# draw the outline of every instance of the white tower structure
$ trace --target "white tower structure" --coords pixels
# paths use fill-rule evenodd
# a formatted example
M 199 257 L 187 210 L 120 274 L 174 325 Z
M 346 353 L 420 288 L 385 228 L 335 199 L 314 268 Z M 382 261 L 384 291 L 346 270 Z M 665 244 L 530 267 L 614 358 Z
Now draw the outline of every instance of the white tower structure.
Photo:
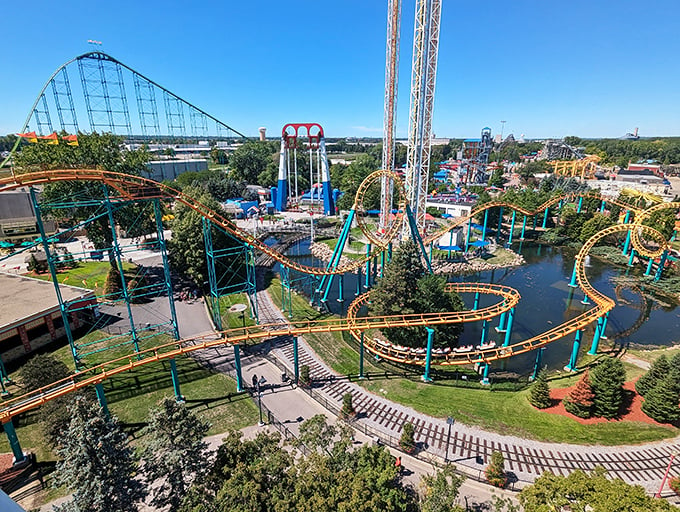
M 408 201 L 415 217 L 417 227 L 422 234 L 425 223 L 425 206 L 427 194 L 428 174 L 430 159 L 432 121 L 438 54 L 441 11 L 441 0 L 417 0 L 415 21 L 409 123 L 409 141 L 405 184 Z M 404 230 L 408 233 L 409 227 L 405 223 Z

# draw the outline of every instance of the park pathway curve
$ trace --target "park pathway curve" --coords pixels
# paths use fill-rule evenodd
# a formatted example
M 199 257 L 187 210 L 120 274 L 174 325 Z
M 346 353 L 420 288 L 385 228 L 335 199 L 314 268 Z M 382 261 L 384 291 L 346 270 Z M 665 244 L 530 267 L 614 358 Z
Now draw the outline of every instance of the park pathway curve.
M 338 410 L 342 404 L 342 395 L 352 393 L 354 406 L 360 416 L 357 421 L 386 436 L 398 439 L 404 422 L 412 422 L 416 429 L 415 439 L 424 450 L 422 454 L 452 461 L 467 473 L 477 473 L 487 465 L 492 451 L 501 451 L 505 459 L 505 469 L 515 474 L 520 484 L 533 481 L 546 470 L 558 475 L 566 475 L 578 469 L 591 472 L 596 466 L 603 466 L 612 477 L 618 477 L 628 483 L 641 485 L 651 492 L 657 492 L 672 454 L 680 452 L 680 438 L 641 445 L 609 446 L 548 443 L 495 433 L 456 422 L 452 428 L 447 456 L 448 426 L 445 419 L 431 417 L 372 393 L 338 375 L 321 360 L 301 337 L 299 343 L 299 365 L 309 365 L 311 376 L 323 384 L 313 389 Z M 258 292 L 261 321 L 286 323 L 285 317 L 273 303 L 265 290 Z M 282 339 L 277 342 L 271 353 L 292 373 L 293 365 L 293 344 L 291 339 Z M 666 487 L 662 496 L 670 496 L 675 494 Z

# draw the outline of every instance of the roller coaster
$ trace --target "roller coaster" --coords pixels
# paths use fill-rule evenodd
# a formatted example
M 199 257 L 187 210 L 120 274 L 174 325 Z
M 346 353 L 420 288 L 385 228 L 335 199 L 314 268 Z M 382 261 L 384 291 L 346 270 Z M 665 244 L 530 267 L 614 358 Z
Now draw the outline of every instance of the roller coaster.
M 491 362 L 509 358 L 541 348 L 570 334 L 576 333 L 569 369 L 575 370 L 583 329 L 595 321 L 597 325 L 590 353 L 596 353 L 598 340 L 604 333 L 607 315 L 615 306 L 614 300 L 595 289 L 590 283 L 586 274 L 585 258 L 596 243 L 609 235 L 629 232 L 632 251 L 649 258 L 665 257 L 669 247 L 662 233 L 642 223 L 653 213 L 663 208 L 680 209 L 680 203 L 665 203 L 643 210 L 624 205 L 634 216 L 634 221 L 610 226 L 590 238 L 575 257 L 572 285 L 578 286 L 593 303 L 593 307 L 574 318 L 531 338 L 511 344 L 510 335 L 514 311 L 521 298 L 517 290 L 503 285 L 480 283 L 450 283 L 446 291 L 475 295 L 474 307 L 467 311 L 383 316 L 359 316 L 359 311 L 370 299 L 371 291 L 361 294 L 349 305 L 347 317 L 313 321 L 296 321 L 288 325 L 268 324 L 219 331 L 217 340 L 214 335 L 182 339 L 165 343 L 79 371 L 67 378 L 26 394 L 4 401 L 0 407 L 0 419 L 13 447 L 18 445 L 12 425 L 12 418 L 52 400 L 88 386 L 101 384 L 106 379 L 138 367 L 192 352 L 217 346 L 256 343 L 275 334 L 295 337 L 311 333 L 347 332 L 371 353 L 391 361 L 425 367 L 425 378 L 431 365 L 447 366 L 477 364 L 483 365 L 485 379 Z M 0 179 L 0 192 L 26 187 L 69 181 L 97 182 L 106 185 L 130 201 L 150 198 L 182 203 L 230 234 L 280 263 L 282 267 L 317 276 L 333 276 L 358 269 L 377 254 L 369 251 L 365 258 L 340 265 L 321 268 L 301 264 L 277 252 L 237 226 L 219 212 L 214 211 L 180 191 L 145 178 L 94 169 L 63 169 L 24 173 Z M 502 346 L 481 342 L 478 346 L 447 349 L 433 349 L 430 335 L 427 348 L 414 349 L 396 346 L 364 334 L 376 329 L 476 322 L 487 322 L 497 317 L 506 335 Z M 560 202 L 584 197 L 571 194 L 551 199 L 532 211 L 500 201 L 490 202 L 479 207 L 470 216 L 457 219 L 423 240 L 429 244 L 443 233 L 495 208 L 507 208 L 513 210 L 513 226 L 516 212 L 532 217 L 544 211 L 544 220 L 550 207 Z M 377 246 L 376 251 L 383 251 L 400 229 L 397 221 L 387 236 L 371 238 Z M 483 308 L 477 308 L 481 294 L 497 298 L 496 302 Z M 367 178 L 365 183 L 386 177 L 389 171 L 377 171 Z M 361 186 L 355 201 L 355 209 L 360 206 L 366 186 Z M 392 174 L 391 178 L 401 190 L 399 177 Z M 643 241 L 643 236 L 652 239 L 652 245 Z M 398 217 L 402 223 L 406 216 L 402 214 Z M 361 226 L 368 234 L 369 228 Z

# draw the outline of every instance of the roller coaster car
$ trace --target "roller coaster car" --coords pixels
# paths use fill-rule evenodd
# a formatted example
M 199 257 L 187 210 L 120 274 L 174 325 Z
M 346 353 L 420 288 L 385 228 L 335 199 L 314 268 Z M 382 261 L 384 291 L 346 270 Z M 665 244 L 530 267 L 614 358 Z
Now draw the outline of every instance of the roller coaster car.
M 160 187 L 153 185 L 142 185 L 138 186 L 132 186 L 128 187 L 127 192 L 130 197 L 135 199 L 142 198 L 151 198 L 160 197 L 161 193 Z

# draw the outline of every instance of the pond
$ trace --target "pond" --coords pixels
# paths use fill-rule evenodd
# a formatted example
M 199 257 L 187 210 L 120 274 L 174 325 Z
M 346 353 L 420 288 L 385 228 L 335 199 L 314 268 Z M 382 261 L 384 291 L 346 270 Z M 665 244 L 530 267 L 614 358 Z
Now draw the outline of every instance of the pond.
M 516 309 L 512 333 L 512 344 L 532 337 L 573 318 L 592 306 L 581 304 L 584 296 L 580 289 L 568 287 L 573 267 L 574 249 L 535 244 L 514 244 L 513 248 L 524 256 L 526 264 L 520 267 L 502 269 L 463 276 L 450 276 L 449 281 L 491 282 L 512 287 L 519 291 L 522 298 Z M 680 308 L 666 297 L 634 284 L 618 285 L 613 280 L 642 270 L 616 267 L 592 257 L 587 272 L 591 285 L 616 301 L 616 307 L 610 314 L 606 332 L 607 338 L 618 345 L 641 347 L 670 346 L 680 341 Z M 543 355 L 543 363 L 552 368 L 561 368 L 568 362 L 573 340 L 573 334 L 548 346 Z M 342 313 L 356 295 L 356 274 L 344 277 L 344 303 L 338 302 L 338 281 L 336 277 L 327 303 L 334 313 Z M 288 251 L 289 255 L 301 263 L 323 266 L 321 262 L 309 254 L 309 240 L 303 240 Z M 533 367 L 535 352 L 516 357 L 503 366 L 508 370 L 525 373 Z M 466 324 L 460 340 L 461 345 L 478 344 L 481 333 L 481 324 Z M 489 323 L 488 338 L 502 345 L 503 335 L 495 332 L 498 320 Z M 583 333 L 582 350 L 589 350 L 595 326 L 589 326 Z M 308 294 L 311 287 L 308 279 L 301 279 L 297 284 Z M 481 299 L 480 307 L 491 304 L 494 298 Z M 464 297 L 467 307 L 472 308 L 472 296 Z

